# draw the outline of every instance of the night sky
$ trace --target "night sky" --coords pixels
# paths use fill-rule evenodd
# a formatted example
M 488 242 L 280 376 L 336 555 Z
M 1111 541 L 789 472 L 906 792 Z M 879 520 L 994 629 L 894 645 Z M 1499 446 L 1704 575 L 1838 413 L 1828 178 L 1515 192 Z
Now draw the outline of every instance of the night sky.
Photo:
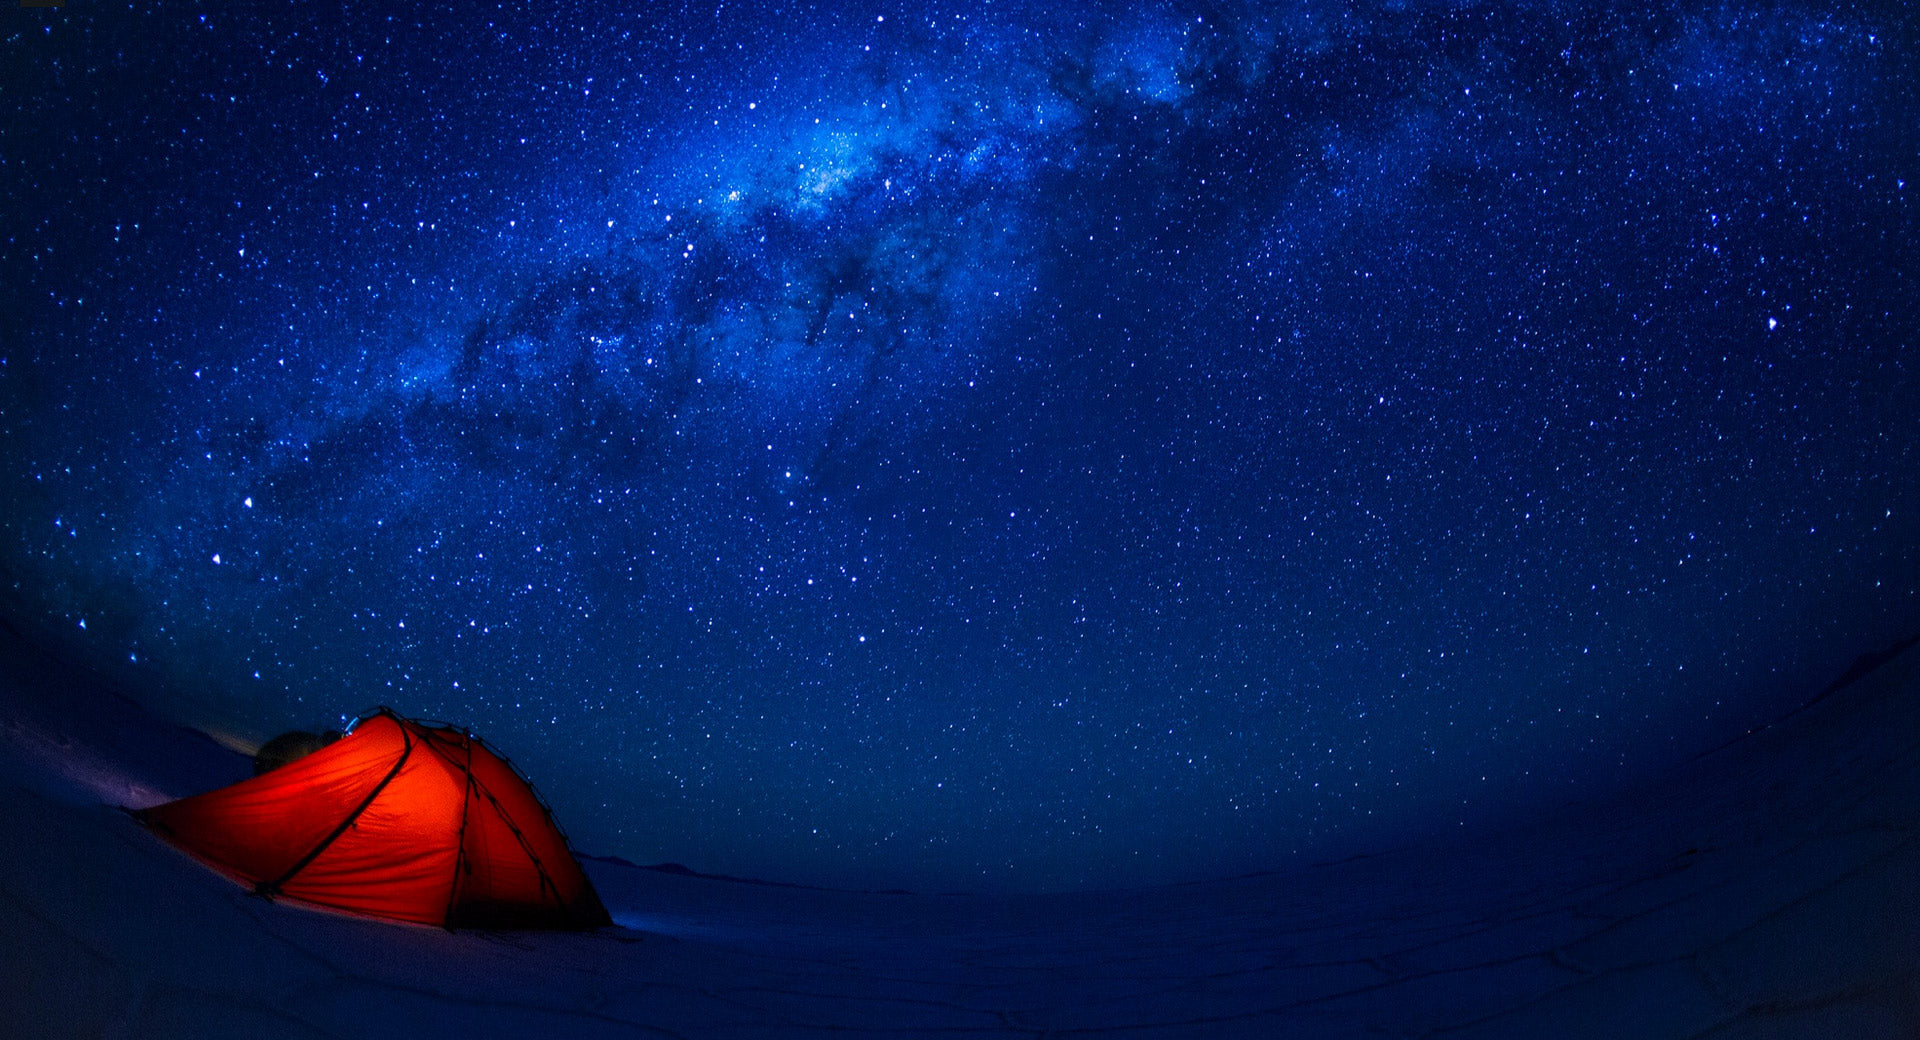
M 91 663 L 168 717 L 245 740 L 338 724 L 375 705 L 470 725 L 523 767 L 584 851 L 796 882 L 919 889 L 1065 889 L 1217 877 L 1491 824 L 1618 789 L 1792 707 L 1860 655 L 1920 628 L 1920 248 L 1920 34 L 1902 5 L 1182 3 L 1085 10 L 1081 3 L 608 5 L 119 7 L 71 0 L 63 10 L 7 10 L 0 78 L 0 570 L 9 622 Z

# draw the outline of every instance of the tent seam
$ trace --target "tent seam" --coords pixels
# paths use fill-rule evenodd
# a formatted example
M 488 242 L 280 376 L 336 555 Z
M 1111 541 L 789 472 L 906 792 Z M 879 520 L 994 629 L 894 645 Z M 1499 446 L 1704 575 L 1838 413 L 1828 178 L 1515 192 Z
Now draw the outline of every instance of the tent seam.
M 446 909 L 443 916 L 443 926 L 451 930 L 462 887 L 462 870 L 466 862 L 465 836 L 471 813 L 476 782 L 472 772 L 472 734 L 466 734 L 466 762 L 462 767 L 466 780 L 463 791 L 460 827 L 456 837 L 454 869 Z M 451 763 L 451 756 L 441 752 L 442 756 Z
M 534 851 L 525 835 L 489 788 L 476 777 L 472 777 L 472 783 L 494 808 L 498 817 L 514 836 L 536 871 L 543 890 L 551 895 L 556 906 L 565 908 L 566 902 L 538 854 Z

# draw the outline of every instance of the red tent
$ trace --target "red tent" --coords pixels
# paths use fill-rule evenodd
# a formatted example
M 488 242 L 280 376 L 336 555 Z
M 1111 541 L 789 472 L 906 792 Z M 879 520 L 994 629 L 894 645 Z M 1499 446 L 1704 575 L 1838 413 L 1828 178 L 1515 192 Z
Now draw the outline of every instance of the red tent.
M 451 727 L 422 724 L 382 708 L 359 722 L 348 736 L 286 766 L 227 787 L 140 811 L 135 815 L 171 842 L 268 897 L 283 897 L 350 913 L 450 927 L 590 928 L 608 924 L 611 919 L 544 804 L 511 765 L 472 735 Z

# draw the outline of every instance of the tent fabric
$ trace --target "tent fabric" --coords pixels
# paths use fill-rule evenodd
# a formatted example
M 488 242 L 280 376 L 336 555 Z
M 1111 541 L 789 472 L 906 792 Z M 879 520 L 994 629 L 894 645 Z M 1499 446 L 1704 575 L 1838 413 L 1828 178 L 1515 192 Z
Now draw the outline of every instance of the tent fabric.
M 174 844 L 260 893 L 351 913 L 447 927 L 590 928 L 610 923 L 610 917 L 542 800 L 504 758 L 466 731 L 408 720 L 383 707 L 360 722 L 346 737 L 285 766 L 230 786 L 140 811 L 134 815 Z

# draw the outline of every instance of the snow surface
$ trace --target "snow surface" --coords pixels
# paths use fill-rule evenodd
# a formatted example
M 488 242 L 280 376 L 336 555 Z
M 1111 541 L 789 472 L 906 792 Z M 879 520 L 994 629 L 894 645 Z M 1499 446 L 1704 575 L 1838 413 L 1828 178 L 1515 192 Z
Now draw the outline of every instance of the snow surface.
M 1799 711 L 1629 795 L 1515 829 L 1278 873 L 1166 888 L 1040 896 L 852 893 L 717 880 L 590 860 L 586 864 L 619 926 L 591 934 L 459 933 L 343 917 L 260 900 L 155 839 L 120 811 L 240 779 L 246 761 L 200 734 L 161 723 L 81 674 L 0 632 L 0 1017 L 13 1037 L 813 1037 L 835 1036 L 1142 1037 L 1920 1037 L 1920 651 L 1910 651 Z

